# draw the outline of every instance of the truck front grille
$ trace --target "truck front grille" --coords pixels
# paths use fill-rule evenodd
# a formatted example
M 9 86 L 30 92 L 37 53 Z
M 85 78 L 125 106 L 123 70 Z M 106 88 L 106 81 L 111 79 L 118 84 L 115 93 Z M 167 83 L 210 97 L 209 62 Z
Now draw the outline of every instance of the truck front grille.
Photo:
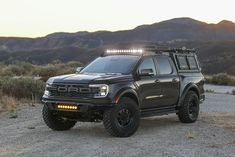
M 47 86 L 46 89 L 50 92 L 50 96 L 57 97 L 92 97 L 94 93 L 96 93 L 95 89 L 92 89 L 87 86 L 89 85 L 76 85 L 70 84 L 66 85 L 58 84 L 54 84 L 50 86 Z
M 50 94 L 50 96 L 63 97 L 90 97 L 93 95 L 91 94 L 87 94 L 89 93 L 84 94 L 71 92 L 67 93 L 64 93 L 55 91 L 51 91 Z

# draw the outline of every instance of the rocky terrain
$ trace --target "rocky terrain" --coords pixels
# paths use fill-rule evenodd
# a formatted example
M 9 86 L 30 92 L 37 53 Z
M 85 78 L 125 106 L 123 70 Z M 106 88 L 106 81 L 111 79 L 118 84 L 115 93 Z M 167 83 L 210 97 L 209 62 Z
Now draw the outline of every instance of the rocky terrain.
M 235 97 L 235 96 L 220 94 L 206 94 L 206 100 L 201 106 L 201 111 L 199 119 L 196 123 L 190 124 L 183 124 L 178 121 L 176 115 L 172 115 L 142 119 L 139 130 L 134 135 L 128 138 L 115 138 L 108 135 L 101 123 L 79 123 L 72 129 L 68 131 L 57 132 L 51 130 L 43 123 L 41 113 L 42 105 L 38 104 L 34 107 L 26 105 L 22 106 L 18 109 L 18 118 L 10 119 L 8 113 L 0 113 L 0 157 L 27 156 L 25 157 L 37 156 L 60 157 L 64 156 L 75 157 L 82 156 L 80 157 L 88 156 L 92 157 L 99 156 L 112 156 L 116 157 L 125 156 L 168 157 L 235 157 Z

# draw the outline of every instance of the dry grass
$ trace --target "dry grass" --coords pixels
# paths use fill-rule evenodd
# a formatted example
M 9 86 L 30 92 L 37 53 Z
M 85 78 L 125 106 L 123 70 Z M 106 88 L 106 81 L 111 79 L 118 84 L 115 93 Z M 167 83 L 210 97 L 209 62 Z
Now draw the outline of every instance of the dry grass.
M 0 111 L 8 111 L 13 113 L 16 112 L 17 107 L 17 103 L 18 101 L 13 97 L 6 96 L 2 96 L 0 99 Z

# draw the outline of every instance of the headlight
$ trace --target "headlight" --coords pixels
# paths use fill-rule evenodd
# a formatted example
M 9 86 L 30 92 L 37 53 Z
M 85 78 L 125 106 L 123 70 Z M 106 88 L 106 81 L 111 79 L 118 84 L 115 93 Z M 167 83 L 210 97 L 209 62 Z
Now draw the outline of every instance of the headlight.
M 44 91 L 44 96 L 49 96 L 50 94 L 51 93 L 47 90 Z
M 92 89 L 93 92 L 94 90 L 94 96 L 95 98 L 99 98 L 106 97 L 109 91 L 109 86 L 105 84 L 93 84 L 88 86 Z
M 45 96 L 49 96 L 50 94 L 49 88 L 51 88 L 51 84 L 49 84 L 47 83 L 45 88 L 44 95 Z

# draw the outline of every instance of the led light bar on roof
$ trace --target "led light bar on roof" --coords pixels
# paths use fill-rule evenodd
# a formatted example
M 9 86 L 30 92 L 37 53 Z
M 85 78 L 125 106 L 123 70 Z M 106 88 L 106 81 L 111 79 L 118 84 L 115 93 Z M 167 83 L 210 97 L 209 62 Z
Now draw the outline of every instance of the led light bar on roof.
M 120 54 L 125 53 L 129 53 L 132 54 L 130 53 L 137 54 L 142 54 L 143 52 L 143 50 L 141 49 L 137 49 L 123 50 L 117 50 L 111 49 L 113 50 L 107 50 L 106 53 L 109 54 L 113 54 L 117 53 L 116 54 L 120 53 Z

